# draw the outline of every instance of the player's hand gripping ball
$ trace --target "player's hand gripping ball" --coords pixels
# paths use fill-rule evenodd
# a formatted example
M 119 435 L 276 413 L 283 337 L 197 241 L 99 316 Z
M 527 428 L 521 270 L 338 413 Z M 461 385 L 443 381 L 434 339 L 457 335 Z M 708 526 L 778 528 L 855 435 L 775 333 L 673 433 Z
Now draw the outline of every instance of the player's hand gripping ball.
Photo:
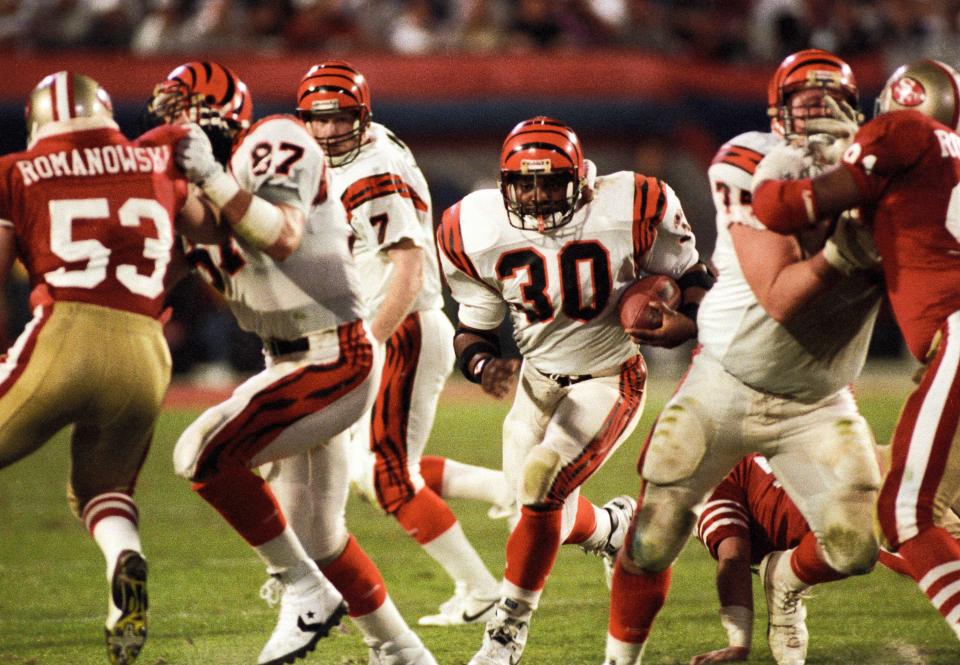
M 639 280 L 630 286 L 623 292 L 618 305 L 620 321 L 625 330 L 638 329 L 650 330 L 659 328 L 663 322 L 663 304 L 675 310 L 681 300 L 681 290 L 676 281 L 666 275 L 649 275 Z

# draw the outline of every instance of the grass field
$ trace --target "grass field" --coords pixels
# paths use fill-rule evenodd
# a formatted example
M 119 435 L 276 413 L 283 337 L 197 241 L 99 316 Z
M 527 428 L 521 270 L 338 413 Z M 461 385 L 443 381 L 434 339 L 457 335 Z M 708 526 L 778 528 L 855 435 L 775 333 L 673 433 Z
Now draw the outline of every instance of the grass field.
M 143 538 L 150 566 L 151 627 L 148 643 L 138 663 L 146 665 L 232 665 L 253 662 L 274 625 L 276 614 L 257 597 L 265 573 L 251 551 L 171 470 L 172 444 L 197 411 L 170 409 L 164 415 L 138 489 Z M 36 454 L 0 473 L 0 665 L 102 665 L 106 660 L 101 635 L 106 602 L 104 567 L 99 551 L 67 509 L 63 494 L 68 465 L 64 434 Z M 810 664 L 943 665 L 960 663 L 960 649 L 952 634 L 912 582 L 880 568 L 873 574 L 820 587 L 809 604 Z M 602 660 L 608 601 L 600 560 L 569 547 L 562 550 L 533 622 L 523 665 L 598 665 Z M 656 622 L 644 664 L 686 664 L 690 656 L 725 644 L 718 620 L 713 563 L 699 544 L 692 542 L 679 560 L 666 607 Z M 348 525 L 380 567 L 399 607 L 411 625 L 453 592 L 441 572 L 396 525 L 360 501 L 350 501 Z M 428 451 L 475 463 L 499 465 L 499 427 L 508 404 L 487 399 L 477 390 L 462 398 L 472 387 L 453 384 L 440 409 Z M 584 494 L 600 504 L 615 494 L 636 492 L 635 460 L 643 434 L 672 387 L 668 381 L 652 384 L 645 416 L 635 435 L 585 488 Z M 882 371 L 858 386 L 862 407 L 881 441 L 886 440 L 909 384 L 900 373 L 888 380 Z M 457 501 L 453 506 L 472 541 L 497 577 L 502 571 L 506 525 L 484 518 L 486 506 Z M 465 664 L 481 643 L 482 626 L 418 629 L 441 665 Z M 356 630 L 350 627 L 324 641 L 305 663 L 366 664 L 366 652 Z M 756 583 L 757 615 L 751 663 L 772 663 L 765 641 L 764 602 Z

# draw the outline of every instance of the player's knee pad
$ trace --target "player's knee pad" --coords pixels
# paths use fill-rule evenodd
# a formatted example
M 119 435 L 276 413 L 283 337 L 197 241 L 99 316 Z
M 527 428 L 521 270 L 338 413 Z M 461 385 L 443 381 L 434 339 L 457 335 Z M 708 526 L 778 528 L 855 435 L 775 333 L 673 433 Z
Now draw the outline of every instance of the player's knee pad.
M 874 447 L 873 436 L 865 420 L 860 415 L 836 419 L 827 424 L 814 449 L 817 460 L 831 469 L 843 488 L 852 491 L 878 491 L 881 483 L 881 475 Z
M 643 478 L 647 481 L 659 485 L 669 485 L 691 477 L 700 464 L 706 452 L 707 436 L 705 429 L 706 420 L 701 416 L 701 411 L 696 401 L 684 396 L 663 410 L 658 419 L 645 455 L 642 473 Z
M 636 515 L 630 537 L 625 544 L 624 554 L 633 566 L 643 571 L 654 573 L 660 572 L 671 566 L 679 555 L 688 538 L 696 522 L 696 516 L 692 509 L 685 507 L 685 502 L 672 500 L 671 492 L 664 488 L 658 488 L 657 497 L 651 496 L 649 484 L 643 502 Z
M 868 572 L 873 568 L 879 553 L 879 543 L 872 519 L 874 506 L 876 499 L 876 492 L 867 491 L 863 492 L 852 492 L 828 502 L 824 510 L 823 529 L 817 536 L 826 561 L 834 570 L 847 575 L 856 575 Z
M 555 451 L 539 444 L 529 451 L 522 465 L 518 487 L 518 498 L 521 505 L 534 506 L 546 503 L 551 488 L 562 466 L 560 455 Z

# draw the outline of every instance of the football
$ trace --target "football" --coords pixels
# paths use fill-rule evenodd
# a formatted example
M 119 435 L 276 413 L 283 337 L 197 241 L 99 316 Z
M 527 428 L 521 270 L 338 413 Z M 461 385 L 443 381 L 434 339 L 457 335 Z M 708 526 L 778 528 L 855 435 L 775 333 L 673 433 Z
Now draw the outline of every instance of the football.
M 666 275 L 649 275 L 635 282 L 624 291 L 619 301 L 618 307 L 621 324 L 625 329 L 656 329 L 662 325 L 662 312 L 655 306 L 651 307 L 652 302 L 665 304 L 672 308 L 676 308 L 680 302 L 682 293 L 676 281 Z

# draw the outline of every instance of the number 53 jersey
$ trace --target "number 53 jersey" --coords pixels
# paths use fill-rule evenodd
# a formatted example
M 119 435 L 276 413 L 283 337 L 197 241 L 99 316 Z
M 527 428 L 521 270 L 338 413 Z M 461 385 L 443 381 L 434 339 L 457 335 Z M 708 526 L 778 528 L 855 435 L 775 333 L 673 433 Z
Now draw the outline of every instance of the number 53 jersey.
M 496 328 L 509 310 L 516 342 L 526 361 L 545 374 L 586 374 L 620 364 L 636 354 L 636 348 L 620 325 L 617 310 L 618 297 L 635 280 L 648 273 L 664 274 L 676 279 L 699 260 L 693 233 L 674 192 L 664 181 L 630 172 L 620 172 L 597 178 L 591 200 L 580 207 L 568 224 L 542 233 L 511 226 L 500 191 L 491 189 L 474 192 L 447 210 L 436 234 L 443 270 L 454 297 L 458 302 L 460 324 L 483 331 Z
M 33 306 L 54 300 L 83 302 L 155 317 L 160 316 L 165 292 L 164 279 L 170 259 L 174 233 L 173 220 L 186 199 L 187 183 L 173 163 L 173 147 L 185 131 L 177 127 L 159 127 L 131 143 L 110 120 L 87 119 L 77 123 L 82 129 L 67 131 L 53 122 L 30 149 L 0 159 L 0 224 L 14 230 L 17 253 L 30 276 Z

